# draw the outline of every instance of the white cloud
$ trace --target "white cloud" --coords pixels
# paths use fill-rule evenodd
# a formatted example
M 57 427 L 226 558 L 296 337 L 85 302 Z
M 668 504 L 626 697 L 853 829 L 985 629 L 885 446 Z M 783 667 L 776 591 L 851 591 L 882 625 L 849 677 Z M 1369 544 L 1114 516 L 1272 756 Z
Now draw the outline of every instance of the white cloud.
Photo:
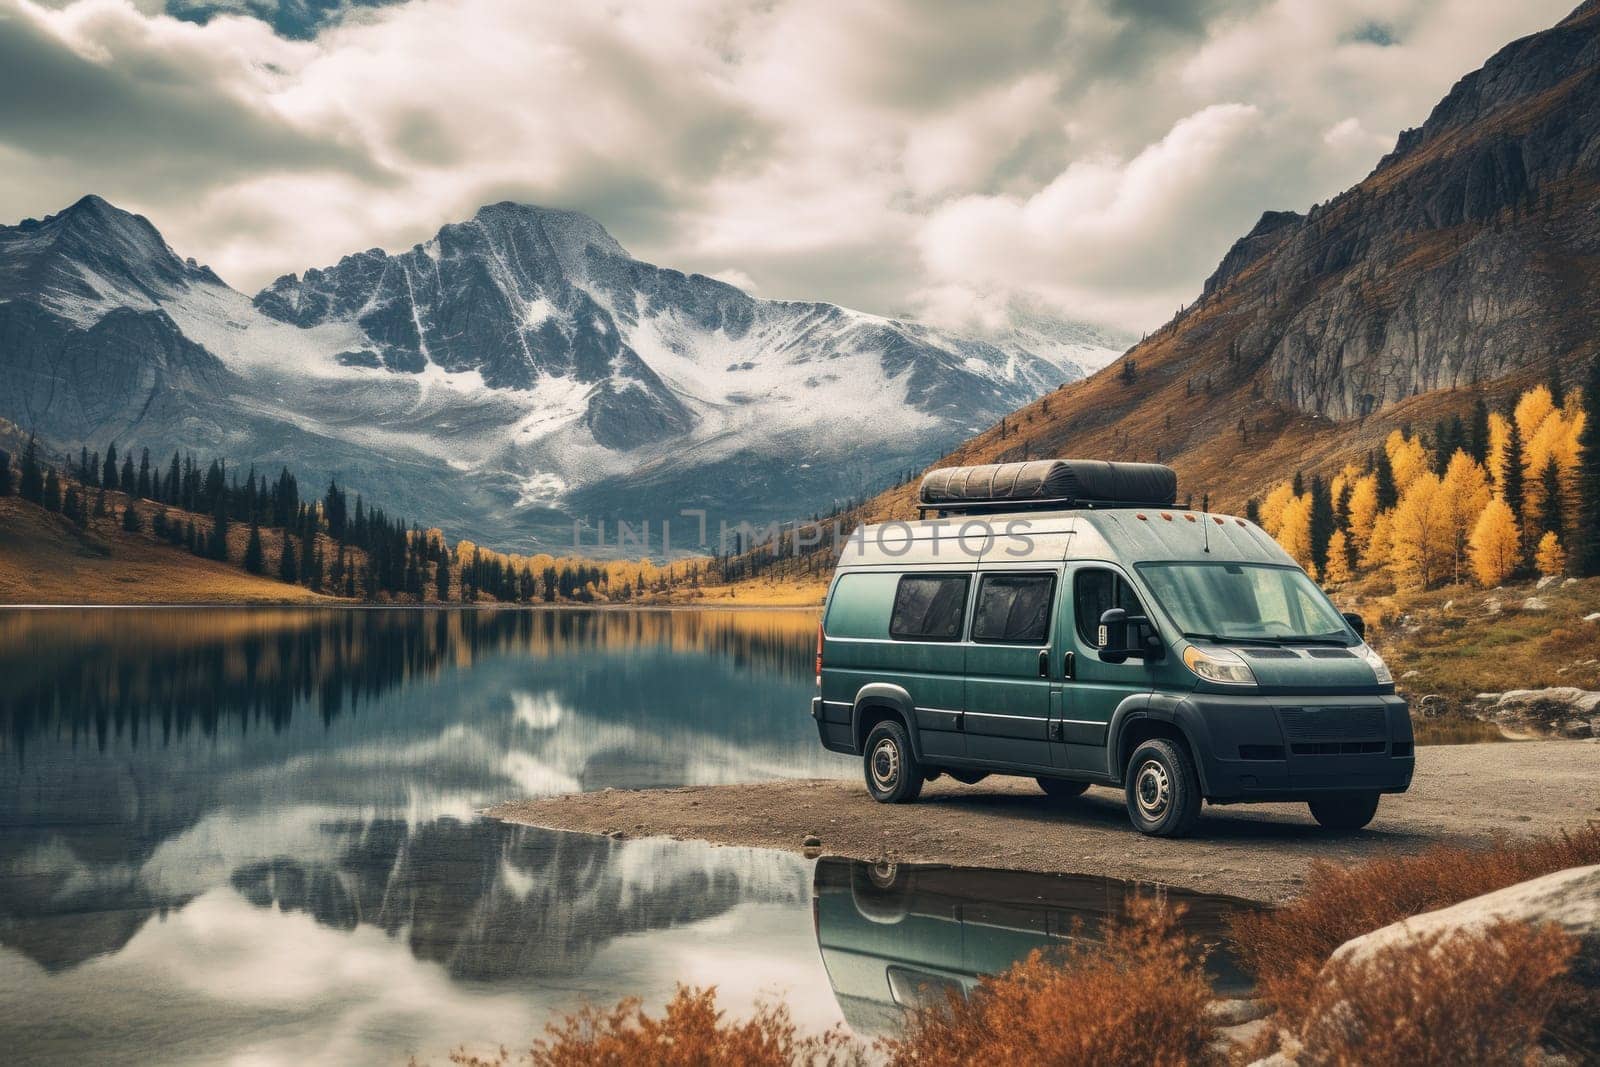
M 669 0 L 593 5 L 543 0 L 413 0 L 331 23 L 310 41 L 284 41 L 251 17 L 220 16 L 199 27 L 122 0 L 72 0 L 57 8 L 0 0 L 0 216 L 47 214 L 90 190 L 151 217 L 175 245 L 244 289 L 369 246 L 406 247 L 488 201 L 511 198 L 589 211 L 637 255 L 779 297 L 829 299 L 874 311 L 982 321 L 1019 302 L 1130 328 L 1151 328 L 1189 298 L 1226 248 L 1265 208 L 1304 208 L 1353 182 L 1460 76 L 1509 39 L 1556 22 L 1571 0 L 1488 6 L 1476 0 L 1219 0 L 1203 5 L 1101 0 L 1023 0 L 1001 7 L 886 0 L 827 6 L 796 0 Z

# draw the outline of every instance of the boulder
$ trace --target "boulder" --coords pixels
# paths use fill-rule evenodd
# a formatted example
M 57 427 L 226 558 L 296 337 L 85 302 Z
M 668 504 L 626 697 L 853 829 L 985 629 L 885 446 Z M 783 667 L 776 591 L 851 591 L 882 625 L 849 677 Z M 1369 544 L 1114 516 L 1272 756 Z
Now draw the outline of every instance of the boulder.
M 1417 707 L 1420 714 L 1427 718 L 1436 718 L 1446 713 L 1449 709 L 1449 701 L 1445 696 L 1435 693 L 1430 693 L 1422 696 L 1418 702 Z
M 1523 611 L 1540 612 L 1548 610 L 1550 605 L 1544 598 L 1536 596 L 1532 596 L 1525 599 L 1520 606 Z
M 1437 910 L 1418 915 L 1353 939 L 1336 950 L 1332 958 L 1358 961 L 1380 948 L 1413 938 L 1452 931 L 1479 932 L 1501 920 L 1557 924 L 1579 940 L 1579 951 L 1572 964 L 1572 974 L 1587 986 L 1600 988 L 1600 864 L 1560 871 Z
M 1498 724 L 1555 736 L 1587 737 L 1592 735 L 1591 721 L 1600 713 L 1600 692 L 1563 686 L 1532 690 L 1512 690 L 1501 694 L 1480 716 Z
M 1583 621 L 1592 623 L 1596 622 L 1600 622 L 1600 612 L 1595 612 L 1584 616 Z
M 1538 579 L 1535 586 L 1536 590 L 1543 590 L 1552 585 L 1558 580 L 1556 576 L 1546 575 Z

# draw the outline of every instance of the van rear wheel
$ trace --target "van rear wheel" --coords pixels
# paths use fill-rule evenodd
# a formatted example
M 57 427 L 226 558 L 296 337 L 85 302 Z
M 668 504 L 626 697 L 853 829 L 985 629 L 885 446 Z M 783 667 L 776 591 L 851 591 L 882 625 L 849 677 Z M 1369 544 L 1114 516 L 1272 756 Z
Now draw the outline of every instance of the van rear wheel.
M 1381 796 L 1375 792 L 1360 792 L 1334 796 L 1312 801 L 1308 804 L 1312 815 L 1321 826 L 1329 830 L 1352 831 L 1364 828 L 1374 818 Z
M 917 800 L 924 782 L 924 772 L 912 749 L 904 726 L 896 720 L 886 720 L 875 725 L 868 735 L 864 751 L 864 775 L 869 794 L 879 803 L 909 803 Z
M 1065 800 L 1080 796 L 1090 787 L 1088 782 L 1046 777 L 1037 777 L 1036 781 L 1046 795 L 1050 798 L 1056 800 Z
M 1198 777 L 1192 758 L 1184 746 L 1166 738 L 1154 738 L 1139 745 L 1130 756 L 1125 773 L 1126 805 L 1131 822 L 1141 833 L 1163 837 L 1183 837 L 1191 831 L 1200 814 L 1202 801 Z

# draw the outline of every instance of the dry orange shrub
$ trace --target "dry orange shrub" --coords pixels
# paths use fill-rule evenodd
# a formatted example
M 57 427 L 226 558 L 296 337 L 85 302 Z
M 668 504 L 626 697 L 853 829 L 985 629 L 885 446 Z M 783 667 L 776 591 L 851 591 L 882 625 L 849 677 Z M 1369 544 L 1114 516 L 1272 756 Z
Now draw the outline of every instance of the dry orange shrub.
M 1290 1018 L 1302 1015 L 1324 961 L 1344 942 L 1397 921 L 1563 869 L 1600 863 L 1600 823 L 1591 822 L 1584 829 L 1551 837 L 1499 843 L 1484 850 L 1437 845 L 1414 856 L 1379 859 L 1349 869 L 1321 861 L 1309 870 L 1305 892 L 1288 904 L 1273 911 L 1241 915 L 1232 923 L 1241 961 L 1257 976 L 1259 993 Z
M 1298 1036 L 1302 1045 L 1294 1059 L 1303 1067 L 1409 1067 L 1420 1064 L 1469 1064 L 1487 1067 L 1509 1067 L 1542 1061 L 1541 1041 L 1551 1014 L 1567 991 L 1563 978 L 1577 946 L 1576 940 L 1554 925 L 1538 927 L 1506 921 L 1479 933 L 1436 934 L 1387 946 L 1358 962 L 1340 960 L 1329 964 L 1310 996 Z
M 629 997 L 610 1009 L 587 1006 L 548 1026 L 546 1037 L 535 1042 L 526 1053 L 514 1059 L 506 1049 L 486 1058 L 458 1051 L 450 1059 L 460 1067 L 509 1067 L 513 1063 L 539 1067 L 631 1067 L 648 1064 L 664 1067 L 855 1067 L 865 1063 L 865 1049 L 842 1029 L 800 1038 L 786 1006 L 762 1005 L 748 1021 L 729 1021 L 716 1006 L 715 987 L 700 989 L 681 985 L 659 1018 L 645 1014 L 638 999 Z
M 879 1049 L 892 1067 L 927 1065 L 981 1065 L 985 1067 L 1019 1067 L 1042 1064 L 1161 1064 L 1176 1067 L 1222 1062 L 1211 1046 L 1217 1032 L 1205 1013 L 1212 994 L 1203 966 L 1203 952 L 1194 939 L 1178 930 L 1175 913 L 1152 901 L 1136 902 L 1127 920 L 1107 926 L 1102 945 L 1081 941 L 1053 959 L 1037 951 L 1005 973 L 984 979 L 968 1000 L 952 993 L 946 1006 L 915 1013 L 903 1038 L 882 1041 Z

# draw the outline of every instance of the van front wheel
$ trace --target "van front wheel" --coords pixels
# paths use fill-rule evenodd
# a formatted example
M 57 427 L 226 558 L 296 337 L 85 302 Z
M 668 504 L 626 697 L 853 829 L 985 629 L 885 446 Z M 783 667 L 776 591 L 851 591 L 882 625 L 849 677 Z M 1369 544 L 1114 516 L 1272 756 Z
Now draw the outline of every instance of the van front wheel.
M 917 800 L 924 782 L 924 773 L 912 749 L 904 726 L 896 720 L 886 720 L 873 727 L 866 740 L 864 755 L 864 775 L 869 794 L 879 803 L 909 803 Z
M 1154 738 L 1139 745 L 1131 755 L 1126 770 L 1126 806 L 1133 825 L 1142 833 L 1164 837 L 1183 837 L 1191 831 L 1200 814 L 1202 802 L 1197 772 L 1188 751 L 1180 744 L 1165 738 Z

